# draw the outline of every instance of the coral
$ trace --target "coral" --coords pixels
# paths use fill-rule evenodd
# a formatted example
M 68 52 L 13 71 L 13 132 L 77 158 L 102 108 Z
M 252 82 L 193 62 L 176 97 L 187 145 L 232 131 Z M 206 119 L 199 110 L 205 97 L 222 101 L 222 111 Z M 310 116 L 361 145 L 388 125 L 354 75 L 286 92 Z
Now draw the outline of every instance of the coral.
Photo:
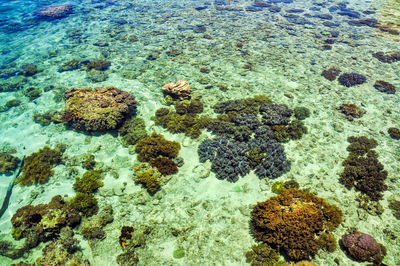
M 343 161 L 344 171 L 340 175 L 340 182 L 345 185 L 346 188 L 350 189 L 353 187 L 358 190 L 367 195 L 373 200 L 378 200 L 382 198 L 382 192 L 388 189 L 384 182 L 387 177 L 388 173 L 384 170 L 384 166 L 378 161 L 378 156 L 376 152 L 372 150 L 377 144 L 375 140 L 364 137 L 349 137 L 348 139 L 351 143 L 347 148 L 350 152 L 347 158 Z
M 37 66 L 33 64 L 25 64 L 21 66 L 22 71 L 22 75 L 27 77 L 29 76 L 33 76 L 39 72 L 41 71 L 39 71 Z
M 261 243 L 257 245 L 253 245 L 251 250 L 247 252 L 246 253 L 246 262 L 251 264 L 249 265 L 253 266 L 284 266 L 288 264 L 284 261 L 280 260 L 280 256 L 278 252 L 271 248 L 268 244 L 264 243 Z
M 206 139 L 200 144 L 198 150 L 199 160 L 202 164 L 208 160 L 213 161 L 216 155 L 217 151 L 220 147 L 225 145 L 228 143 L 228 139 L 221 137 L 216 137 L 218 138 L 210 139 Z
M 284 190 L 284 185 L 285 183 L 281 181 L 277 181 L 273 183 L 271 189 L 272 192 L 276 194 L 280 194 L 282 191 L 283 188 Z
M 354 73 L 345 73 L 339 76 L 338 80 L 340 84 L 347 87 L 351 87 L 353 86 L 362 84 L 366 82 L 366 77 L 360 74 L 356 73 L 352 72 Z
M 5 152 L 0 152 L 0 174 L 11 174 L 17 168 L 20 161 L 20 159 L 14 156 L 9 153 Z
M 355 104 L 342 104 L 339 108 L 343 114 L 344 113 L 346 116 L 350 116 L 354 118 L 359 118 L 366 112 Z
M 105 184 L 100 180 L 99 179 L 101 178 L 102 172 L 98 170 L 92 170 L 85 172 L 82 177 L 82 178 L 77 177 L 74 184 L 73 183 L 73 187 L 76 191 L 84 193 L 91 193 L 95 192 L 98 188 L 103 186 Z
M 374 86 L 374 88 L 381 92 L 389 94 L 394 94 L 396 91 L 395 86 L 387 82 L 382 80 L 379 80 L 375 82 L 373 86 Z
M 331 81 L 335 80 L 338 75 L 339 75 L 341 71 L 338 69 L 334 67 L 332 67 L 326 70 L 323 70 L 321 74 L 322 76 Z
M 45 146 L 37 152 L 35 152 L 25 158 L 23 163 L 22 170 L 22 174 L 15 182 L 21 185 L 30 185 L 39 183 L 42 184 L 48 181 L 49 177 L 53 174 L 52 166 L 57 164 L 61 162 L 62 150 L 58 147 L 52 150 L 49 146 Z
M 178 168 L 174 161 L 173 161 L 170 159 L 163 157 L 158 157 L 158 158 L 150 160 L 150 165 L 157 168 L 162 175 L 169 175 L 174 174 L 178 172 Z
M 135 182 L 138 183 L 143 184 L 147 189 L 150 194 L 153 194 L 160 188 L 161 184 L 160 180 L 161 178 L 161 174 L 157 168 L 153 167 L 146 163 L 143 163 L 138 166 L 134 167 L 135 170 L 134 177 Z
M 308 259 L 314 256 L 322 246 L 319 240 L 319 233 L 333 231 L 341 223 L 342 212 L 334 205 L 328 204 L 324 199 L 317 197 L 311 193 L 296 189 L 283 189 L 280 195 L 271 198 L 254 206 L 251 215 L 250 225 L 254 236 L 258 241 L 262 241 L 285 252 L 289 258 L 295 260 Z
M 112 64 L 108 61 L 102 60 L 91 60 L 85 64 L 88 70 L 90 70 L 94 69 L 100 71 L 104 71 L 108 69 L 111 65 Z
M 133 117 L 131 118 L 130 118 L 125 121 L 124 122 L 118 130 L 118 133 L 123 136 L 134 132 L 139 129 L 141 130 L 145 130 L 145 128 L 146 128 L 144 119 L 139 117 Z
M 90 217 L 89 219 L 85 220 L 81 233 L 82 236 L 86 239 L 92 240 L 96 239 L 100 239 L 101 240 L 105 238 L 106 234 L 104 230 L 103 229 L 105 226 L 113 221 L 113 213 L 112 206 L 110 205 L 106 205 L 99 213 L 94 216 Z
M 11 259 L 17 259 L 21 258 L 24 254 L 25 251 L 24 248 L 19 248 L 13 247 L 13 245 L 11 242 L 3 240 L 0 240 L 0 255 L 3 256 L 7 257 Z M 21 264 L 21 266 L 31 266 L 30 264 L 24 265 L 26 264 Z M 34 266 L 36 265 L 31 265 Z
M 243 143 L 234 141 L 229 141 L 226 145 L 222 146 L 217 150 L 217 154 L 215 158 L 212 163 L 211 169 L 216 175 L 217 179 L 225 179 L 231 182 L 236 182 L 238 179 L 238 175 L 243 176 L 249 173 L 251 169 L 247 159 L 246 154 L 249 150 L 248 145 Z
M 262 123 L 265 125 L 285 125 L 289 123 L 292 112 L 286 105 L 282 104 L 265 104 L 260 107 L 260 112 L 262 116 Z
M 83 156 L 82 167 L 88 170 L 93 170 L 96 165 L 95 156 L 91 154 L 84 154 Z
M 229 137 L 233 135 L 235 131 L 235 126 L 233 123 L 226 121 L 225 121 L 218 119 L 212 119 L 207 125 L 207 129 L 216 135 L 220 136 L 224 136 Z
M 118 264 L 123 266 L 128 265 L 136 265 L 139 260 L 135 252 L 135 248 L 145 246 L 148 236 L 151 231 L 149 227 L 141 225 L 137 225 L 133 226 L 124 226 L 121 228 L 120 243 L 122 248 L 124 252 L 118 255 L 116 260 Z
M 55 241 L 49 243 L 43 248 L 42 253 L 42 257 L 39 257 L 36 261 L 37 266 L 43 266 L 52 265 L 56 266 L 69 265 L 74 265 L 91 266 L 90 262 L 86 260 L 81 258 L 76 251 L 79 249 L 78 244 L 80 242 L 73 238 L 74 232 L 69 228 L 63 228 L 61 231 L 60 238 Z
M 356 260 L 360 261 L 364 261 L 375 262 L 373 263 L 379 266 L 386 254 L 386 250 L 384 246 L 380 244 L 370 235 L 357 231 L 353 231 L 348 234 L 342 236 L 341 241 L 342 245 L 346 248 L 346 250 L 350 256 Z
M 335 237 L 331 234 L 324 232 L 322 232 L 318 239 L 319 243 L 320 246 L 325 249 L 329 252 L 332 252 L 336 250 L 337 248 L 337 243 Z
M 288 189 L 290 188 L 294 188 L 298 189 L 299 188 L 299 184 L 294 180 L 289 180 L 285 182 L 284 183 L 284 188 Z
M 42 126 L 47 126 L 51 124 L 51 116 L 47 113 L 44 114 L 34 113 L 32 118 L 34 122 L 35 122 L 41 125 Z
M 201 100 L 197 97 L 193 96 L 190 100 L 177 100 L 175 103 L 175 109 L 177 114 L 182 115 L 189 113 L 194 113 L 192 114 L 204 112 L 203 111 L 203 104 Z
M 266 157 L 265 153 L 263 153 L 261 149 L 257 147 L 253 147 L 249 149 L 248 153 L 246 153 L 246 157 L 251 168 L 253 168 L 260 164 L 265 158 Z
M 400 129 L 393 127 L 392 127 L 388 129 L 388 133 L 390 136 L 392 138 L 397 140 L 400 139 Z
M 37 11 L 38 16 L 45 18 L 61 18 L 66 16 L 73 12 L 73 6 L 69 5 L 54 5 L 52 6 L 48 6 L 41 9 Z
M 396 219 L 400 220 L 400 201 L 398 200 L 392 200 L 390 201 L 389 202 L 389 207 L 392 211 L 393 215 Z
M 70 71 L 74 70 L 79 69 L 82 63 L 80 60 L 72 59 L 74 60 L 67 61 L 66 63 L 62 64 L 58 70 L 59 72 Z
M 256 114 L 247 114 L 243 113 L 245 114 L 239 114 L 231 120 L 233 121 L 236 126 L 245 126 L 252 130 L 254 130 L 261 126 L 262 125 L 258 118 Z
M 171 83 L 165 84 L 162 88 L 162 89 L 164 93 L 173 97 L 177 99 L 190 99 L 191 95 L 191 90 L 187 81 L 183 80 L 179 80 L 175 83 Z
M 139 161 L 149 161 L 160 156 L 163 156 L 169 158 L 173 158 L 177 156 L 181 147 L 179 143 L 175 141 L 169 141 L 165 139 L 163 135 L 154 133 L 151 135 L 146 137 L 139 140 L 135 148 L 135 152 L 139 153 L 138 158 Z
M 388 53 L 378 52 L 371 55 L 380 61 L 386 63 L 391 63 L 395 62 L 400 61 L 400 52 L 396 52 L 392 51 L 394 52 L 386 52 Z
M 23 233 L 21 228 L 13 228 L 11 233 L 12 237 L 16 240 L 18 240 L 22 238 L 22 233 Z
M 294 140 L 295 139 L 301 139 L 303 135 L 307 133 L 307 129 L 304 125 L 304 122 L 300 120 L 294 120 L 290 121 L 286 128 L 288 134 L 290 139 Z
M 232 137 L 237 141 L 242 142 L 246 142 L 251 139 L 252 131 L 246 126 L 239 126 L 234 128 L 233 136 Z
M 68 206 L 82 213 L 85 217 L 89 217 L 95 215 L 98 211 L 97 199 L 91 194 L 89 193 L 77 192 L 75 196 L 71 199 L 68 202 Z
M 36 99 L 41 96 L 42 92 L 39 88 L 31 87 L 30 87 L 23 91 L 23 93 L 24 95 L 29 98 L 30 101 L 32 101 Z
M 65 100 L 66 106 L 65 111 L 69 116 L 71 120 L 69 121 L 75 129 L 79 130 L 94 131 L 102 131 L 114 129 L 120 126 L 125 119 L 132 113 L 136 111 L 136 107 L 137 103 L 134 96 L 128 93 L 113 87 L 104 88 L 98 87 L 93 90 L 89 88 L 74 88 L 65 92 Z
M 19 208 L 13 216 L 11 222 L 14 228 L 14 232 L 20 229 L 20 238 L 26 238 L 35 236 L 39 240 L 36 245 L 41 241 L 46 241 L 58 237 L 61 229 L 67 226 L 73 227 L 79 224 L 81 220 L 81 217 L 78 212 L 66 205 L 65 201 L 59 195 L 52 198 L 52 200 L 47 204 L 40 204 L 35 206 L 29 205 Z M 35 246 L 34 244 L 31 248 Z
M 310 115 L 310 110 L 308 108 L 304 107 L 295 107 L 293 110 L 293 111 L 295 118 L 299 120 L 303 120 L 309 117 Z
M 360 195 L 357 199 L 358 202 L 359 200 L 359 208 L 363 209 L 371 215 L 376 216 L 377 216 L 381 215 L 384 211 L 383 207 L 382 206 L 379 202 L 375 201 L 372 201 L 369 196 L 365 195 Z
M 258 95 L 250 98 L 241 99 L 237 100 L 231 100 L 219 103 L 214 106 L 214 111 L 217 113 L 222 113 L 237 112 L 237 114 L 257 114 L 259 111 L 261 105 L 266 104 L 270 104 L 271 100 L 266 96 L 262 95 Z
M 22 102 L 20 99 L 14 99 L 7 101 L 5 105 L 6 107 L 6 108 L 10 109 L 10 108 L 19 106 Z

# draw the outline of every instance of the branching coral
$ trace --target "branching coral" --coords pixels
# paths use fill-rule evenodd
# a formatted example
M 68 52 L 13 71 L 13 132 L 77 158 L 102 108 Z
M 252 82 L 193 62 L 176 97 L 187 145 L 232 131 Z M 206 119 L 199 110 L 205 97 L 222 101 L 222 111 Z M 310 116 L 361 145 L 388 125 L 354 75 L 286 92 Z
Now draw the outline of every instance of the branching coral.
M 339 83 L 344 86 L 349 87 L 362 84 L 366 82 L 366 77 L 360 74 L 356 73 L 345 73 L 341 75 L 340 75 L 338 79 Z
M 0 152 L 0 174 L 9 174 L 11 173 L 17 168 L 20 161 L 17 157 L 14 156 L 9 153 L 4 152 Z
M 149 161 L 158 157 L 163 156 L 169 158 L 175 158 L 178 154 L 181 147 L 179 143 L 175 141 L 169 141 L 165 139 L 163 135 L 154 133 L 151 135 L 146 137 L 138 141 L 135 149 L 138 154 L 139 152 L 138 159 L 140 161 Z
M 343 163 L 344 169 L 343 173 L 340 174 L 340 182 L 344 184 L 349 190 L 353 187 L 369 196 L 373 200 L 378 200 L 382 198 L 382 192 L 388 189 L 384 182 L 387 177 L 388 173 L 384 170 L 384 166 L 379 162 L 377 153 L 372 149 L 377 146 L 377 142 L 373 139 L 370 139 L 363 137 L 349 137 L 348 140 L 351 143 L 346 150 L 350 151 L 349 155 Z
M 144 119 L 138 117 L 134 117 L 125 121 L 119 129 L 118 131 L 119 133 L 122 137 L 122 141 L 125 146 L 131 145 L 135 145 L 139 140 L 147 136 L 147 133 Z
M 333 231 L 342 221 L 342 212 L 334 205 L 328 204 L 324 199 L 317 197 L 311 193 L 296 189 L 284 189 L 281 194 L 266 201 L 261 202 L 254 206 L 251 215 L 251 229 L 255 237 L 258 241 L 262 241 L 285 252 L 289 258 L 295 260 L 308 259 L 314 256 L 326 241 L 322 241 L 319 236 L 320 233 Z
M 37 152 L 33 153 L 24 159 L 24 163 L 22 167 L 22 175 L 15 182 L 21 185 L 30 185 L 39 183 L 42 184 L 48 181 L 49 177 L 54 174 L 52 169 L 53 165 L 60 163 L 63 150 L 61 150 L 58 148 L 52 149 L 46 146 Z
M 153 167 L 146 163 L 143 163 L 139 165 L 135 167 L 134 166 L 135 171 L 134 175 L 134 179 L 136 183 L 139 183 L 145 186 L 150 194 L 154 194 L 160 187 L 161 185 L 160 178 L 161 180 L 161 174 L 158 170 L 157 168 Z
M 93 131 L 102 131 L 115 129 L 121 125 L 124 120 L 136 110 L 137 103 L 134 96 L 126 92 L 113 87 L 102 88 L 98 87 L 93 90 L 89 88 L 75 88 L 68 90 L 65 94 L 65 98 L 66 106 L 65 110 L 66 114 L 64 117 L 69 117 L 69 122 L 76 130 Z
M 178 172 L 178 168 L 175 162 L 170 159 L 163 157 L 159 157 L 155 159 L 152 159 L 150 162 L 151 166 L 155 167 L 159 170 L 161 174 L 166 175 L 174 174 Z
M 95 198 L 93 194 L 80 192 L 77 192 L 75 196 L 71 199 L 69 200 L 68 205 L 70 207 L 81 212 L 84 216 L 89 217 L 95 215 L 98 211 L 97 199 Z
M 268 244 L 264 243 L 260 243 L 260 244 L 252 246 L 252 250 L 246 252 L 246 262 L 251 264 L 249 265 L 254 266 L 284 266 L 288 264 L 284 261 L 280 260 L 280 257 L 278 252 L 271 248 Z
M 91 193 L 95 192 L 98 188 L 104 185 L 104 183 L 100 180 L 102 172 L 97 170 L 92 170 L 85 172 L 82 177 L 82 178 L 77 177 L 73 187 L 76 191 L 84 193 Z

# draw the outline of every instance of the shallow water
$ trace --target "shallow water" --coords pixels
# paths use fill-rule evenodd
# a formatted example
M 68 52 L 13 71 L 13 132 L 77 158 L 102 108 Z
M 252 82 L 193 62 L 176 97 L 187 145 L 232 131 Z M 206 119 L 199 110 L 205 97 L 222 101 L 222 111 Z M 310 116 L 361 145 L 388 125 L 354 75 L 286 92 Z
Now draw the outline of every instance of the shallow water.
M 11 236 L 11 218 L 20 207 L 48 203 L 55 194 L 71 199 L 75 194 L 73 182 L 86 171 L 82 166 L 83 154 L 93 154 L 98 168 L 103 169 L 103 185 L 95 195 L 101 210 L 110 204 L 113 208 L 113 222 L 104 226 L 105 237 L 101 240 L 85 240 L 82 235 L 83 224 L 88 222 L 86 217 L 74 231 L 80 248 L 75 254 L 95 265 L 117 265 L 116 257 L 124 251 L 119 241 L 122 226 L 151 227 L 145 241 L 133 249 L 139 265 L 246 265 L 245 253 L 256 243 L 249 226 L 253 205 L 277 195 L 270 190 L 275 181 L 297 180 L 300 186 L 340 208 L 343 213 L 343 222 L 333 233 L 337 240 L 352 228 L 371 235 L 388 250 L 383 263 L 390 265 L 400 265 L 398 253 L 400 226 L 389 203 L 399 201 L 399 141 L 388 136 L 388 127 L 400 128 L 399 95 L 381 92 L 373 86 L 375 81 L 382 80 L 394 85 L 396 89 L 400 86 L 400 62 L 384 63 L 372 55 L 378 52 L 399 52 L 399 11 L 397 1 L 301 1 L 281 0 L 259 1 L 91 1 L 13 1 L 0 3 L 0 111 L 1 152 L 9 152 L 21 159 L 47 145 L 53 148 L 58 142 L 67 144 L 61 163 L 54 167 L 54 173 L 46 183 L 27 186 L 15 185 L 6 211 L 0 219 L 1 239 L 9 241 L 16 247 L 21 247 L 24 240 L 15 241 Z M 213 106 L 219 102 L 266 94 L 274 103 L 285 104 L 290 108 L 307 107 L 312 115 L 303 121 L 309 132 L 300 139 L 282 143 L 287 159 L 291 164 L 290 170 L 274 179 L 267 178 L 259 179 L 254 171 L 239 177 L 237 182 L 217 179 L 210 162 L 200 163 L 197 151 L 202 140 L 215 137 L 205 129 L 198 139 L 191 139 L 182 133 L 174 134 L 155 124 L 151 118 L 158 108 L 164 107 L 162 85 L 186 79 L 195 95 L 200 95 L 204 105 L 203 114 L 215 117 Z M 135 96 L 138 103 L 137 116 L 145 120 L 147 132 L 163 133 L 167 139 L 180 142 L 182 146 L 179 155 L 185 160 L 178 173 L 165 177 L 160 190 L 152 195 L 133 179 L 133 167 L 139 163 L 133 146 L 125 147 L 117 131 L 99 133 L 78 131 L 61 123 L 40 124 L 32 120 L 34 115 L 63 110 L 64 106 L 64 93 L 68 88 L 114 86 Z M 342 163 L 348 155 L 348 136 L 366 136 L 377 141 L 376 151 L 388 174 L 382 199 L 378 201 L 384 211 L 377 216 L 360 207 L 358 190 L 348 189 L 338 180 L 344 168 Z M 354 260 L 340 247 L 331 253 L 321 249 L 311 261 L 318 265 L 365 265 Z M 320 74 L 333 66 L 341 73 L 359 73 L 367 79 L 363 84 L 347 87 L 336 80 L 328 80 Z M 42 249 L 54 239 L 33 248 L 18 260 L 0 255 L 0 266 L 22 261 L 33 262 L 42 255 Z M 74 12 L 52 19 L 40 17 L 37 10 L 53 5 L 71 5 Z M 347 117 L 340 109 L 341 104 L 354 104 L 363 109 L 362 117 Z M 4 198 L 14 174 L 0 174 L 0 199 Z M 100 71 L 88 69 L 88 63 L 97 59 L 108 61 L 111 65 Z M 173 256 L 175 250 L 184 250 L 184 256 L 178 259 Z M 65 64 L 75 59 L 78 66 L 67 69 Z M 21 101 L 16 107 L 6 103 L 16 99 Z M 41 92 L 38 98 L 30 92 L 36 88 Z

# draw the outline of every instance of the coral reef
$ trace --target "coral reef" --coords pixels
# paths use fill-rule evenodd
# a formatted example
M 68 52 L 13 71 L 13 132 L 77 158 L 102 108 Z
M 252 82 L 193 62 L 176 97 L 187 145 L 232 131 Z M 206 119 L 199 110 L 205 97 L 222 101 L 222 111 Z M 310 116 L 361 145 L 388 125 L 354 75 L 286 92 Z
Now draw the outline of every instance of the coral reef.
M 286 105 L 282 104 L 265 104 L 260 107 L 260 112 L 262 116 L 262 120 L 263 124 L 268 125 L 285 125 L 289 123 L 292 112 Z
M 236 114 L 258 114 L 261 105 L 266 104 L 270 104 L 271 100 L 266 96 L 262 95 L 259 95 L 249 98 L 235 100 L 231 100 L 219 103 L 214 106 L 214 111 L 217 113 L 225 113 L 236 112 Z
M 39 183 L 42 184 L 48 181 L 49 177 L 54 173 L 52 169 L 53 166 L 60 163 L 62 154 L 64 151 L 62 146 L 56 146 L 54 150 L 47 146 L 45 146 L 37 152 L 35 152 L 30 155 L 25 157 L 22 168 L 22 174 L 15 182 L 21 185 L 30 185 Z
M 88 170 L 93 170 L 96 165 L 95 156 L 91 154 L 84 154 L 83 156 L 82 167 Z
M 142 225 L 137 225 L 133 226 L 124 226 L 121 228 L 120 241 L 121 246 L 123 250 L 123 253 L 119 254 L 116 260 L 118 264 L 123 266 L 128 265 L 135 265 L 139 262 L 139 258 L 136 254 L 135 249 L 146 245 L 147 238 L 151 231 L 150 227 Z
M 73 188 L 78 192 L 87 193 L 91 193 L 95 192 L 98 188 L 103 186 L 104 184 L 100 179 L 102 175 L 102 172 L 98 170 L 91 170 L 86 172 L 85 172 L 82 177 L 82 178 L 77 177 L 75 183 L 73 184 Z
M 133 117 L 125 121 L 119 129 L 118 131 L 119 133 L 122 137 L 122 142 L 124 146 L 134 145 L 141 139 L 142 139 L 147 136 L 147 133 L 145 125 L 145 121 L 141 118 L 137 117 Z
M 175 141 L 169 141 L 165 139 L 163 135 L 154 133 L 151 135 L 146 137 L 139 140 L 135 148 L 135 152 L 139 153 L 138 160 L 143 162 L 145 161 L 149 161 L 158 157 L 161 156 L 169 158 L 173 158 L 177 156 L 181 147 L 179 143 Z
M 400 61 L 400 52 L 399 52 L 391 51 L 393 52 L 382 53 L 384 52 L 378 52 L 371 55 L 380 61 L 386 63 L 391 63 L 395 62 Z
M 37 65 L 33 64 L 25 64 L 21 66 L 22 71 L 22 75 L 28 77 L 33 76 L 41 71 L 38 70 L 38 69 Z
M 28 88 L 23 91 L 23 93 L 24 95 L 29 98 L 30 101 L 32 101 L 36 99 L 41 96 L 42 92 L 39 88 L 31 87 Z
M 322 76 L 331 81 L 335 80 L 338 75 L 339 75 L 341 71 L 338 69 L 334 67 L 332 67 L 326 70 L 323 70 L 321 74 Z
M 81 235 L 86 239 L 91 240 L 99 239 L 101 240 L 105 238 L 106 234 L 104 230 L 105 226 L 110 223 L 114 220 L 113 215 L 113 210 L 111 205 L 106 205 L 99 213 L 95 215 L 84 221 L 84 223 L 82 227 Z
M 251 250 L 247 252 L 246 253 L 246 262 L 251 264 L 249 265 L 253 266 L 284 266 L 288 264 L 284 261 L 280 260 L 280 256 L 279 253 L 269 246 L 269 245 L 265 243 L 261 243 L 257 245 L 253 245 Z
M 256 240 L 266 243 L 277 249 L 285 252 L 289 258 L 295 260 L 308 259 L 314 256 L 320 248 L 325 248 L 324 244 L 328 241 L 321 241 L 319 235 L 320 233 L 333 231 L 342 222 L 342 212 L 334 205 L 328 204 L 324 199 L 317 197 L 311 193 L 293 188 L 294 189 L 283 189 L 280 195 L 271 198 L 254 206 L 251 215 L 251 229 Z
M 179 80 L 175 83 L 171 83 L 165 84 L 162 88 L 163 92 L 167 95 L 169 95 L 176 99 L 190 99 L 191 97 L 191 90 L 187 81 L 183 80 Z
M 108 87 L 104 88 L 98 87 L 93 90 L 89 88 L 74 88 L 65 92 L 65 102 L 66 106 L 65 110 L 66 114 L 64 117 L 70 119 L 66 119 L 75 129 L 89 131 L 102 131 L 114 129 L 120 126 L 125 119 L 134 112 L 135 112 L 137 103 L 134 96 L 128 93 L 113 87 Z
M 55 241 L 50 242 L 43 248 L 42 253 L 42 257 L 37 258 L 36 263 L 39 266 L 43 266 L 52 265 L 56 266 L 67 265 L 76 265 L 89 266 L 91 265 L 89 261 L 81 258 L 77 251 L 80 249 L 78 245 L 79 241 L 73 238 L 74 232 L 70 228 L 66 227 L 61 229 L 60 237 Z
M 47 204 L 40 204 L 35 206 L 29 205 L 23 207 L 17 210 L 13 216 L 11 222 L 14 228 L 20 230 L 20 238 L 27 238 L 27 241 L 34 242 L 36 244 L 31 244 L 31 248 L 34 247 L 41 242 L 47 241 L 58 237 L 61 229 L 68 226 L 73 227 L 79 224 L 81 220 L 81 217 L 77 211 L 69 207 L 59 195 L 52 198 L 52 200 Z
M 365 111 L 361 108 L 354 104 L 342 104 L 339 108 L 343 114 L 344 113 L 347 117 L 359 118 L 364 115 Z
M 158 158 L 150 160 L 150 165 L 157 168 L 162 175 L 169 175 L 174 174 L 178 172 L 178 168 L 176 164 L 173 160 L 163 157 L 158 157 Z
M 382 192 L 388 189 L 384 182 L 387 177 L 388 173 L 384 170 L 384 166 L 379 162 L 377 153 L 372 149 L 377 146 L 377 142 L 373 139 L 369 139 L 365 137 L 349 137 L 348 140 L 350 144 L 347 149 L 350 152 L 347 158 L 343 161 L 344 171 L 340 175 L 340 182 L 345 185 L 346 188 L 350 189 L 353 187 L 358 190 L 367 195 L 373 200 L 378 200 L 382 198 Z
M 340 84 L 347 87 L 351 87 L 353 86 L 362 84 L 366 82 L 366 77 L 360 74 L 356 73 L 352 72 L 354 73 L 345 73 L 339 76 L 338 80 Z
M 388 94 L 394 94 L 396 91 L 395 86 L 387 82 L 382 80 L 379 80 L 375 82 L 373 86 L 374 86 L 374 88 L 381 92 Z
M 68 202 L 68 206 L 82 213 L 83 216 L 88 217 L 95 215 L 98 211 L 98 207 L 97 200 L 94 196 L 94 195 L 89 193 L 77 192 L 75 196 L 71 199 Z
M 12 99 L 8 101 L 7 101 L 5 105 L 0 107 L 0 112 L 5 112 L 12 108 L 12 107 L 16 107 L 20 105 L 22 102 L 21 100 L 17 99 Z
M 341 243 L 345 248 L 349 255 L 353 258 L 358 261 L 365 261 L 372 262 L 376 265 L 380 265 L 382 261 L 386 254 L 386 248 L 381 244 L 380 244 L 370 235 L 360 232 L 354 230 L 348 234 L 342 236 Z
M 134 167 L 135 172 L 134 173 L 134 178 L 135 182 L 141 184 L 146 187 L 149 193 L 153 194 L 160 188 L 161 184 L 160 180 L 161 178 L 161 174 L 158 169 L 146 163 L 143 163 L 139 165 Z
M 393 127 L 392 127 L 388 129 L 388 133 L 390 136 L 392 138 L 398 140 L 396 139 L 400 139 L 400 129 Z
M 74 70 L 79 69 L 82 63 L 80 60 L 73 59 L 73 60 L 68 61 L 61 65 L 59 69 L 57 70 L 60 72 L 70 71 Z
M 108 69 L 111 65 L 112 64 L 108 61 L 104 60 L 97 59 L 99 60 L 91 60 L 87 62 L 86 61 L 86 66 L 88 70 L 90 70 L 94 69 L 100 71 L 104 71 Z
M 293 110 L 293 111 L 295 118 L 299 120 L 303 120 L 309 117 L 310 115 L 310 110 L 308 108 L 304 107 L 295 107 Z
M 218 138 L 210 139 L 206 139 L 199 145 L 198 152 L 199 160 L 202 164 L 208 160 L 213 161 L 216 155 L 217 151 L 220 147 L 225 145 L 228 143 L 228 139 L 223 137 L 216 137 Z
M 37 15 L 40 17 L 47 18 L 51 18 L 55 19 L 56 18 L 62 18 L 67 16 L 73 12 L 73 6 L 69 5 L 51 5 L 53 6 L 48 6 L 41 9 L 37 11 Z
M 9 153 L 5 152 L 0 152 L 0 174 L 12 174 L 15 169 L 17 168 L 20 161 L 20 159 L 14 156 Z

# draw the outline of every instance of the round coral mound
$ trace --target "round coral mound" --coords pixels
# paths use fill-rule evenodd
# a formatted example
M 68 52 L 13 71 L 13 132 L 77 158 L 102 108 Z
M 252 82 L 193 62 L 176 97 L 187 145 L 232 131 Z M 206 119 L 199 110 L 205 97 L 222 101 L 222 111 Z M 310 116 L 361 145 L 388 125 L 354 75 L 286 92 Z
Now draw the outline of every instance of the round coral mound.
M 65 98 L 66 106 L 64 118 L 65 121 L 70 123 L 75 128 L 79 130 L 90 131 L 104 131 L 118 128 L 127 117 L 136 110 L 137 103 L 134 96 L 126 92 L 114 87 L 108 87 L 104 88 L 98 87 L 93 90 L 90 88 L 72 88 L 65 93 Z
M 73 6 L 69 5 L 54 5 L 52 6 L 48 6 L 41 9 L 37 11 L 37 13 L 40 17 L 49 18 L 61 18 L 66 16 L 73 12 Z
M 339 83 L 347 87 L 351 87 L 357 85 L 364 84 L 362 83 L 366 82 L 366 77 L 360 74 L 356 73 L 343 73 L 345 74 L 340 75 L 338 79 Z
M 371 262 L 378 263 L 377 265 L 380 265 L 380 263 L 386 254 L 386 250 L 384 246 L 380 244 L 370 235 L 360 232 L 355 231 L 341 237 L 341 242 L 351 256 L 355 259 L 359 261 L 367 261 Z
M 287 254 L 290 259 L 297 260 L 310 259 L 317 253 L 320 248 L 327 248 L 327 242 L 319 236 L 325 235 L 336 228 L 342 222 L 342 212 L 334 205 L 328 204 L 324 199 L 317 197 L 311 193 L 293 188 L 291 189 L 284 189 L 280 195 L 259 203 L 253 207 L 250 225 L 255 238 L 259 241 L 267 243 L 273 247 L 283 251 Z

